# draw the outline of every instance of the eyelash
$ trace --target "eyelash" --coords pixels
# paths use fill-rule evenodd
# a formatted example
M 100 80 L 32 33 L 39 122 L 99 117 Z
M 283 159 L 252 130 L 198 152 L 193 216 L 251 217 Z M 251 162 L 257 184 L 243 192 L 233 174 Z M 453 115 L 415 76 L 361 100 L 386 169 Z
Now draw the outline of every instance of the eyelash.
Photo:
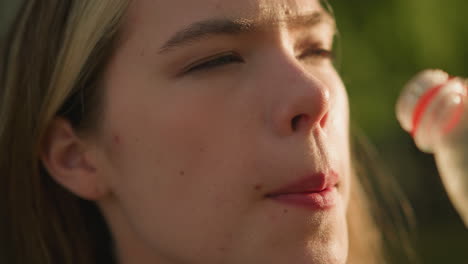
M 324 48 L 311 47 L 311 48 L 306 49 L 306 50 L 296 58 L 301 59 L 305 59 L 309 57 L 314 57 L 323 59 L 327 59 L 334 60 L 335 56 L 333 50 L 324 49 Z
M 187 74 L 193 72 L 205 70 L 210 70 L 210 69 L 234 63 L 245 63 L 244 59 L 238 54 L 234 52 L 230 52 L 212 56 L 204 59 L 203 61 L 194 63 L 194 64 L 188 66 L 186 70 L 183 71 L 183 74 Z M 323 48 L 312 47 L 307 49 L 301 54 L 297 58 L 301 60 L 309 58 L 329 59 L 334 60 L 334 54 L 332 50 L 323 49 Z
M 207 70 L 225 65 L 235 63 L 243 63 L 245 62 L 242 57 L 238 54 L 234 52 L 230 52 L 221 54 L 211 56 L 202 60 L 201 62 L 197 62 L 193 64 L 188 66 L 186 70 L 185 69 L 184 74 L 194 72 L 196 71 Z

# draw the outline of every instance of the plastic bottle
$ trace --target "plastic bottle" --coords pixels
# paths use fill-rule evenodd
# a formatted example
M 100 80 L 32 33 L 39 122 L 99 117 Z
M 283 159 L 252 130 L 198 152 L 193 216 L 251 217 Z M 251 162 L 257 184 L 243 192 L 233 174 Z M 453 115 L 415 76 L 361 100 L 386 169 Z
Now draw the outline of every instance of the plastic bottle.
M 399 98 L 396 107 L 397 118 L 404 129 L 411 134 L 417 146 L 421 151 L 434 154 L 439 172 L 450 199 L 468 228 L 468 97 L 467 93 L 468 85 L 467 81 L 457 77 L 451 77 L 446 73 L 440 70 L 427 70 L 420 73 L 407 84 Z

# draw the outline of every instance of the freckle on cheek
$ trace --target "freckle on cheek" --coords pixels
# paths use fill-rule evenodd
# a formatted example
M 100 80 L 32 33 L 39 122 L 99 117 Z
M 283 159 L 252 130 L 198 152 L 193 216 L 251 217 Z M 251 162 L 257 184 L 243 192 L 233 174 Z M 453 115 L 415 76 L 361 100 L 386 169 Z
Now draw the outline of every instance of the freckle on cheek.
M 227 249 L 223 247 L 219 247 L 218 250 L 221 251 L 225 251 Z
M 182 176 L 185 175 L 185 171 L 182 170 L 178 173 Z
M 255 186 L 254 184 L 254 189 L 258 191 L 260 191 L 261 190 L 263 186 L 260 184 L 256 184 Z

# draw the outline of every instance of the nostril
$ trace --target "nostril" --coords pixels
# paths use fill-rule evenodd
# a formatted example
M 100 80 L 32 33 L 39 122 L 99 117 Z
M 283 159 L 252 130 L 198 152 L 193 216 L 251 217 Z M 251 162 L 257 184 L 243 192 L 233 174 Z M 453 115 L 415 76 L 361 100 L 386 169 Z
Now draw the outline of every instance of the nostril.
M 294 117 L 291 121 L 291 126 L 293 131 L 296 131 L 297 127 L 297 125 L 301 117 L 301 115 L 298 115 Z
M 328 117 L 328 113 L 326 113 L 322 118 L 320 121 L 320 127 L 323 128 L 324 128 L 327 122 Z
M 296 131 L 301 128 L 300 127 L 301 123 L 302 123 L 306 122 L 307 118 L 308 117 L 304 114 L 298 114 L 300 115 L 296 115 L 291 121 L 291 126 L 293 131 Z
M 305 114 L 298 114 L 300 115 L 296 115 L 291 121 L 291 125 L 292 131 L 296 131 L 301 129 L 301 126 L 307 126 L 309 121 L 309 116 Z M 323 128 L 326 126 L 327 121 L 328 117 L 328 113 L 326 113 L 320 120 L 320 127 Z

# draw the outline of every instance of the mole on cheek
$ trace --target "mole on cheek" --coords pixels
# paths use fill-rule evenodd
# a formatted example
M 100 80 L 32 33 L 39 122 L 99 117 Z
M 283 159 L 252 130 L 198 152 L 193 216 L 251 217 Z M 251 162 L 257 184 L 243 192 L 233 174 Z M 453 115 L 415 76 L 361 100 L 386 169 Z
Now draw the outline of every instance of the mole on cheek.
M 224 251 L 227 249 L 224 247 L 218 247 L 218 250 L 220 251 Z
M 114 135 L 113 138 L 115 144 L 120 144 L 121 140 L 119 136 L 118 135 Z

